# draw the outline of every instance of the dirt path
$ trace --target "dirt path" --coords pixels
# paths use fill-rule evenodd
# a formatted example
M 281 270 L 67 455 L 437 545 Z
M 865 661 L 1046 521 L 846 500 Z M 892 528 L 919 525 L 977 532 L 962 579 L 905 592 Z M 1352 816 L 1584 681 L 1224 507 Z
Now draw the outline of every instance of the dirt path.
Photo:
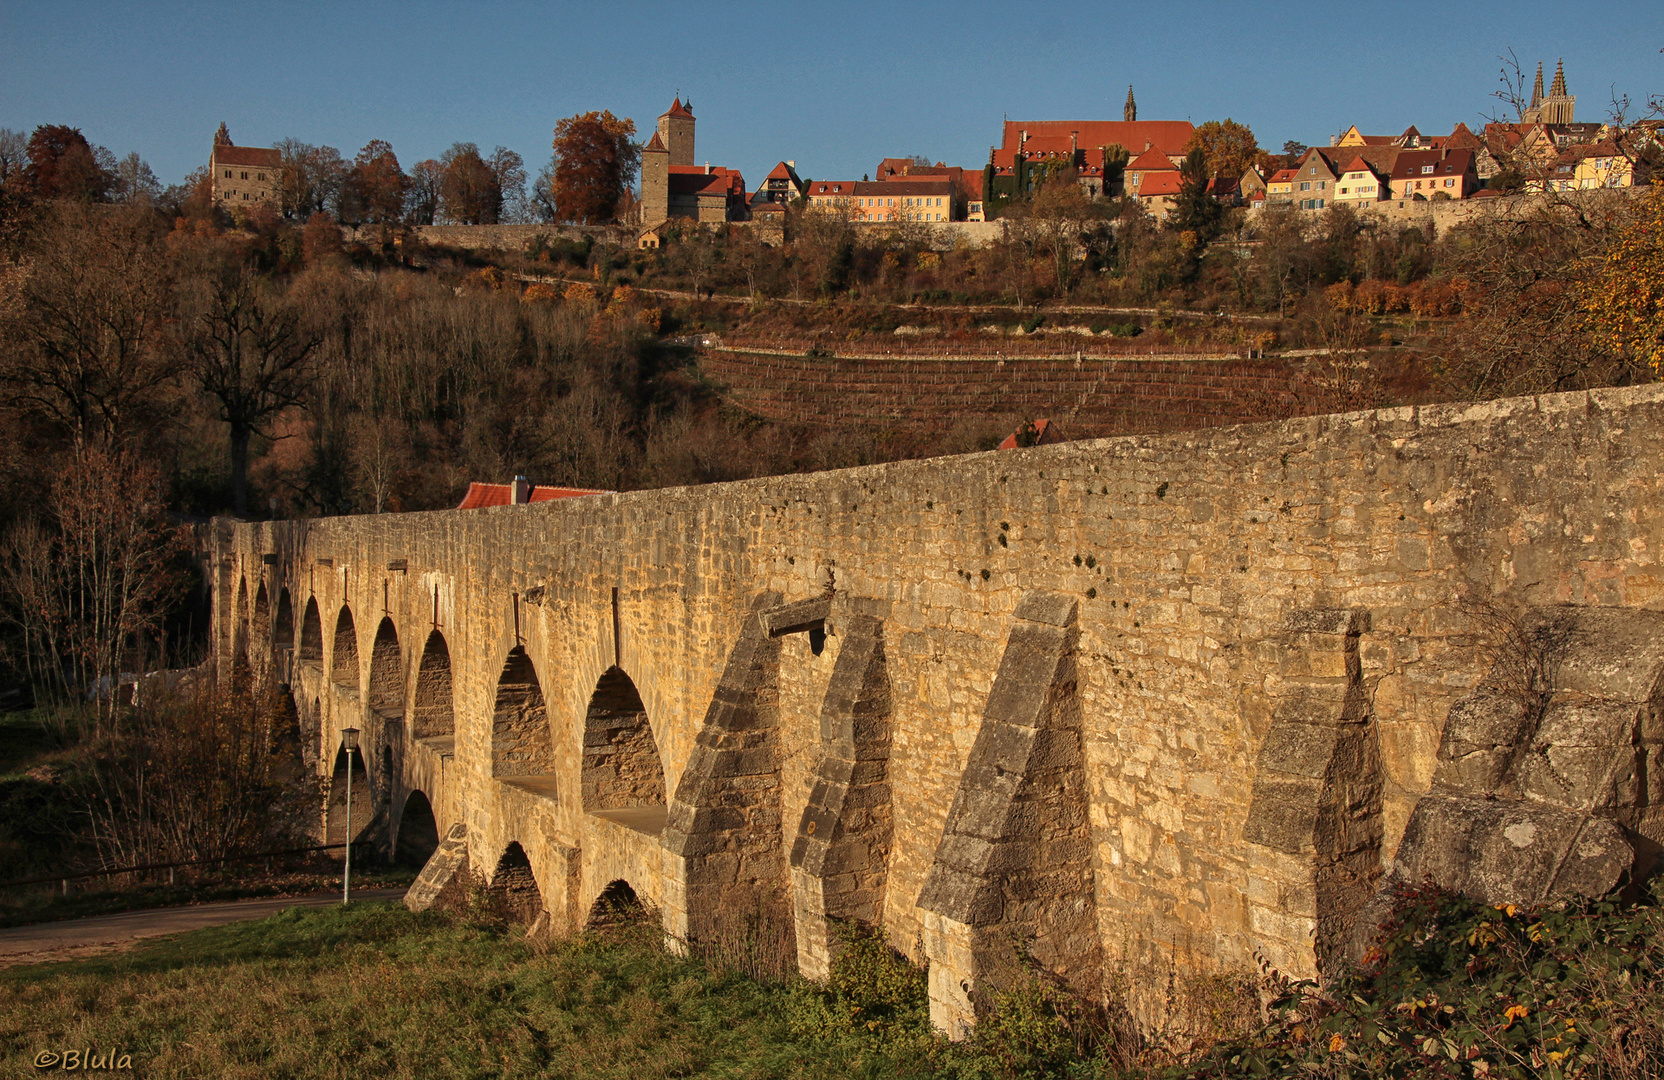
M 265 898 L 146 910 L 0 929 L 0 967 L 31 963 L 71 960 L 124 950 L 139 940 L 241 921 L 257 920 L 290 907 L 322 907 L 340 903 L 339 891 L 297 897 Z M 397 899 L 405 895 L 403 887 L 354 891 L 353 900 L 374 900 Z

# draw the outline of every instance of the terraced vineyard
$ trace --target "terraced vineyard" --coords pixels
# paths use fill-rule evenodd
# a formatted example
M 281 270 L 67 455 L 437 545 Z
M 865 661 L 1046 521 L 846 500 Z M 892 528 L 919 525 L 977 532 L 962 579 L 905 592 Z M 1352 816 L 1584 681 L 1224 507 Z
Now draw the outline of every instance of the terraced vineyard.
M 1294 362 L 1272 358 L 1247 360 L 1232 356 L 1107 359 L 1087 357 L 929 358 L 819 357 L 707 347 L 698 351 L 698 367 L 733 403 L 766 420 L 829 425 L 855 421 L 886 421 L 944 428 L 967 416 L 1049 418 L 1064 425 L 1070 437 L 1182 430 L 1328 411 L 1328 403 Z

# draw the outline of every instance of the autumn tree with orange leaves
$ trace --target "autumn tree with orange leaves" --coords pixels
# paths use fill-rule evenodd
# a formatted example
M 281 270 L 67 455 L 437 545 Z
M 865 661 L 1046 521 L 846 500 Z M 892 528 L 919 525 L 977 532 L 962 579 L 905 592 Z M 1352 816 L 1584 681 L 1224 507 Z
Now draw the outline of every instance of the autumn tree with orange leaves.
M 1597 345 L 1657 372 L 1664 371 L 1664 188 L 1655 185 L 1649 189 L 1638 212 L 1595 266 L 1594 272 L 1579 289 L 1579 320 Z
M 594 224 L 615 220 L 621 201 L 639 173 L 640 147 L 631 140 L 636 131 L 633 120 L 616 118 L 610 111 L 591 111 L 560 120 L 554 130 L 553 150 L 554 156 L 550 192 L 558 221 Z

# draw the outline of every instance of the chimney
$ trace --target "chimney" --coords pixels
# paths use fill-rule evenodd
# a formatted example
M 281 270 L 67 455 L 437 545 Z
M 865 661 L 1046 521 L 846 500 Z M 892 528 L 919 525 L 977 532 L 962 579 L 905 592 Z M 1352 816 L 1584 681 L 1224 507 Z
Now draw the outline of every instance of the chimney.
M 785 163 L 789 169 L 795 170 L 795 160 L 787 160 Z
M 712 172 L 712 168 L 708 160 L 704 165 L 704 173 L 709 176 Z
M 1072 159 L 1078 148 L 1077 144 L 1078 140 L 1078 131 L 1071 131 L 1071 157 Z
M 511 504 L 516 505 L 527 504 L 533 486 L 525 476 L 515 476 L 511 488 Z
M 1026 129 L 1019 131 L 1019 150 L 1020 152 L 1026 149 L 1026 142 L 1028 134 Z

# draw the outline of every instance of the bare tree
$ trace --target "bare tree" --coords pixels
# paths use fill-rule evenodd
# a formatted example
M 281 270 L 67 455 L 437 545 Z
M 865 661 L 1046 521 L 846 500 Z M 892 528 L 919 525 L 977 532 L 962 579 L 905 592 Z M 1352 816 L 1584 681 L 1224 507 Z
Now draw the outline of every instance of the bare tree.
M 182 582 L 175 563 L 185 546 L 184 535 L 164 517 L 162 485 L 158 471 L 129 449 L 82 446 L 74 449 L 52 488 L 45 520 L 24 520 L 8 534 L 0 576 L 8 602 L 7 614 L 22 632 L 24 665 L 39 694 L 62 702 L 94 693 L 102 718 L 113 718 L 116 685 L 123 670 L 143 670 L 146 660 L 159 655 L 162 617 Z
M 156 217 L 143 207 L 104 208 L 65 202 L 47 208 L 26 240 L 12 302 L 0 307 L 0 382 L 12 404 L 61 425 L 79 443 L 96 437 L 111 441 L 121 435 L 173 376 L 174 368 L 164 340 L 164 328 L 173 311 L 173 271 L 162 244 Z
M 269 435 L 269 422 L 285 410 L 303 404 L 313 379 L 311 360 L 322 339 L 303 327 L 299 314 L 271 285 L 246 266 L 228 262 L 206 276 L 187 299 L 181 326 L 182 347 L 190 369 L 206 392 L 219 405 L 219 418 L 229 425 L 232 505 L 238 515 L 247 515 L 247 474 L 250 439 L 257 433 Z

